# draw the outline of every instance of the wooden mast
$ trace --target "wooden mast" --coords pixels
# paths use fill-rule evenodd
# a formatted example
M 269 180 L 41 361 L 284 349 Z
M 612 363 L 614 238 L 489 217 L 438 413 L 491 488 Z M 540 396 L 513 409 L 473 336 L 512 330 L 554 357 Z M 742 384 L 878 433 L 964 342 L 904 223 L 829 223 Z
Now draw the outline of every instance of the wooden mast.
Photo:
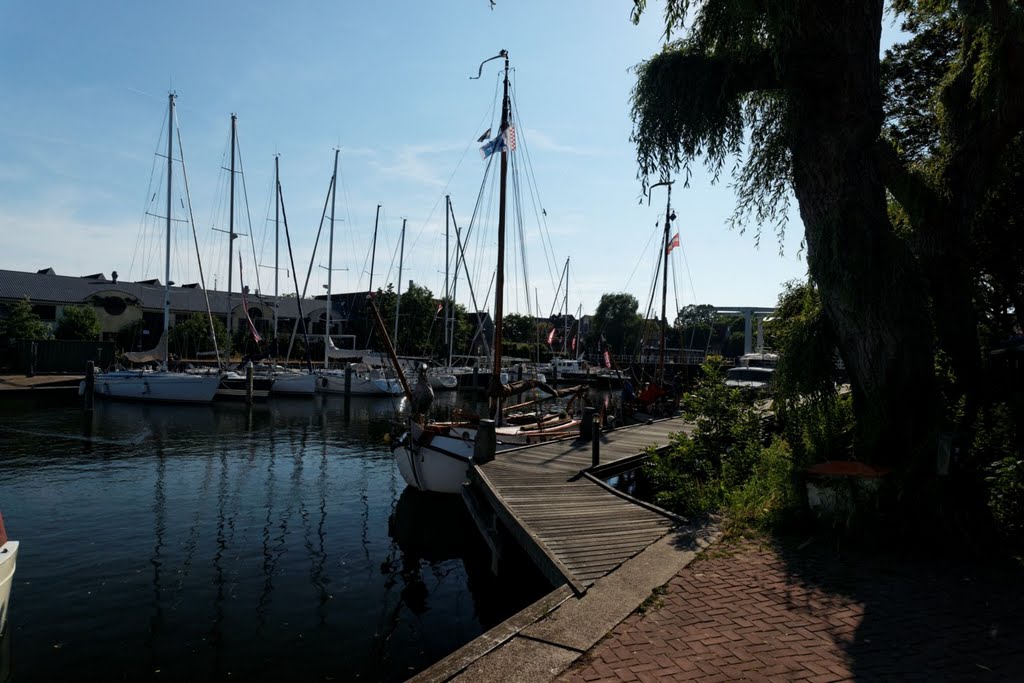
M 502 140 L 500 163 L 500 187 L 498 225 L 497 259 L 495 287 L 494 349 L 491 388 L 494 412 L 497 422 L 501 422 L 500 380 L 502 353 L 504 272 L 506 217 L 506 194 L 509 148 L 506 140 Z M 503 95 L 501 121 L 498 134 L 505 138 L 509 124 L 509 59 L 507 50 L 502 50 L 499 56 L 504 58 Z

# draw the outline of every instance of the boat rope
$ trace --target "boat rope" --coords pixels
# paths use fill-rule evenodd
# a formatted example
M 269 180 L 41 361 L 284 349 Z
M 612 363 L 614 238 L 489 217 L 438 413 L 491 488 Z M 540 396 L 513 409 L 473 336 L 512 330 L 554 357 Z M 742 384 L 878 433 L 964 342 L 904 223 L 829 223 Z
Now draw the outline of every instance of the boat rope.
M 263 289 L 261 285 L 259 263 L 257 259 L 249 206 L 241 148 L 240 136 L 236 136 L 236 146 L 238 158 L 239 168 L 238 172 L 241 177 L 243 193 L 243 202 L 248 229 L 248 234 L 254 261 L 254 267 L 257 283 L 257 291 L 262 293 Z

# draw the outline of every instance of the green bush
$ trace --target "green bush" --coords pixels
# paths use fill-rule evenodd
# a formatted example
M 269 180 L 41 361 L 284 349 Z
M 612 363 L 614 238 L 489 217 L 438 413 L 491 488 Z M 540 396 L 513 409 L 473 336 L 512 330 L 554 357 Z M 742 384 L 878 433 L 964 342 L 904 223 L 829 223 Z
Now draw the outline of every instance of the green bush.
M 995 404 L 982 411 L 978 418 L 976 435 L 973 446 L 971 458 L 976 461 L 987 463 L 986 476 L 988 503 L 998 534 L 1018 549 L 1024 547 L 1024 449 L 1021 442 L 1024 435 L 1018 426 L 1018 419 L 1007 404 Z
M 63 340 L 98 340 L 101 332 L 101 327 L 94 308 L 90 306 L 80 306 L 68 305 L 63 308 L 62 316 L 59 322 L 55 334 L 55 338 Z
M 803 499 L 796 485 L 792 452 L 785 440 L 777 439 L 770 446 L 758 450 L 748 477 L 740 484 L 730 490 L 726 501 L 729 520 L 733 524 L 767 528 L 778 527 L 794 515 L 802 506 Z

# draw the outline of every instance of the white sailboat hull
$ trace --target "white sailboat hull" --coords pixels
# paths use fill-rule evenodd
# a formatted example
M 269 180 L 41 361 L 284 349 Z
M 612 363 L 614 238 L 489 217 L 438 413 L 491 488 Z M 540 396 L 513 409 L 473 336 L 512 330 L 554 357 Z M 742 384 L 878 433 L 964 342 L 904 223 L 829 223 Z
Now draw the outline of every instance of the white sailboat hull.
M 17 554 L 19 545 L 19 541 L 9 541 L 0 548 L 0 636 L 4 633 L 13 579 L 16 567 Z
M 271 390 L 271 394 L 300 395 L 315 395 L 317 387 L 317 375 L 308 373 L 293 373 L 289 372 L 285 373 L 274 374 L 275 380 Z
M 198 403 L 211 402 L 219 387 L 221 379 L 219 375 L 207 374 L 191 374 L 171 372 L 127 371 L 118 371 L 96 375 L 95 380 L 95 396 L 105 398 L 136 401 Z M 84 381 L 80 386 L 80 391 L 84 391 Z
M 429 381 L 432 389 L 436 391 L 443 390 L 454 390 L 458 388 L 458 380 L 453 374 L 428 374 Z
M 366 377 L 353 373 L 351 377 L 350 390 L 350 395 L 375 396 L 398 396 L 404 393 L 401 383 L 397 379 Z M 328 393 L 345 393 L 345 373 L 324 372 L 320 374 L 322 390 Z

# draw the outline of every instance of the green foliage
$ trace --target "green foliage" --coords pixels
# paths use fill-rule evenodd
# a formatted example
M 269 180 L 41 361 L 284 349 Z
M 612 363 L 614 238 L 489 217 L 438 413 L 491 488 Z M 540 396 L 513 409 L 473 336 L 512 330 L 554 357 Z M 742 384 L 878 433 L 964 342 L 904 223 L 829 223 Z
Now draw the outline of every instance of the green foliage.
M 532 316 L 517 314 L 508 314 L 503 317 L 503 342 L 518 342 L 526 344 L 536 344 L 537 338 L 537 328 L 534 320 Z
M 638 314 L 639 302 L 633 295 L 626 293 L 607 293 L 602 295 L 593 319 L 593 330 L 598 339 L 603 335 L 608 345 L 618 353 L 637 346 L 642 325 L 642 317 Z
M 69 340 L 98 340 L 101 332 L 101 326 L 93 306 L 65 306 L 55 333 L 56 339 Z
M 820 295 L 816 286 L 810 282 L 791 281 L 785 284 L 772 321 L 765 324 L 771 329 L 775 347 L 781 356 L 775 379 L 776 399 L 788 403 L 833 396 L 836 390 L 837 339 L 829 320 L 823 309 Z
M 214 351 L 214 344 L 210 334 L 210 328 L 209 317 L 203 313 L 194 313 L 188 319 L 176 323 L 170 331 L 169 350 L 183 358 L 196 358 L 199 352 Z M 223 355 L 228 339 L 228 333 L 224 324 L 220 319 L 215 317 L 213 321 L 218 347 Z
M 983 411 L 979 419 L 979 426 L 972 448 L 971 459 L 977 462 L 986 463 L 988 496 L 988 505 L 1000 535 L 1019 549 L 1024 548 L 1024 431 L 1021 427 L 1020 417 L 1007 404 L 996 404 Z
M 757 500 L 763 509 L 776 509 L 761 499 L 761 491 L 777 485 L 787 490 L 776 492 L 775 499 L 788 505 L 795 499 L 790 480 L 783 482 L 778 472 L 792 465 L 787 447 L 775 445 L 767 449 L 763 448 L 764 434 L 760 416 L 743 399 L 738 390 L 726 387 L 720 359 L 710 359 L 703 367 L 703 376 L 694 392 L 684 397 L 684 415 L 697 426 L 691 436 L 676 434 L 665 453 L 651 455 L 644 470 L 656 503 L 687 517 L 716 511 L 742 491 L 748 505 Z M 756 477 L 765 481 L 750 483 Z
M 39 340 L 51 338 L 49 327 L 33 312 L 30 300 L 27 297 L 9 306 L 6 318 L 0 320 L 0 340 L 8 341 L 17 339 L 30 340 Z
M 749 476 L 730 490 L 726 500 L 729 520 L 732 524 L 764 528 L 776 528 L 785 523 L 802 504 L 803 500 L 794 484 L 796 480 L 793 454 L 785 440 L 776 439 L 767 447 L 759 450 L 752 464 Z

